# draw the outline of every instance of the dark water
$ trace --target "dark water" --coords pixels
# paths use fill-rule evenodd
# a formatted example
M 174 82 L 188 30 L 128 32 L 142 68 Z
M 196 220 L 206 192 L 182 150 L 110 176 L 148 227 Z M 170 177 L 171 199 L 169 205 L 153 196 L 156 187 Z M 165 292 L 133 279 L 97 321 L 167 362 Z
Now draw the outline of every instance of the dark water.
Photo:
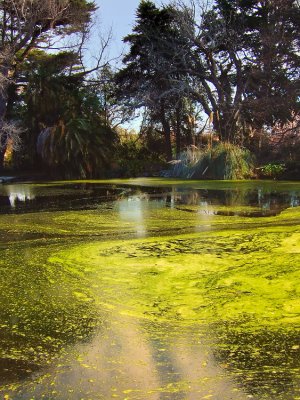
M 256 208 L 248 211 L 254 216 L 275 215 L 285 208 L 300 206 L 300 191 L 296 184 L 286 189 L 277 184 L 264 185 L 248 183 L 248 187 L 236 188 L 230 184 L 228 188 L 219 189 L 217 184 L 208 189 L 204 188 L 195 189 L 187 186 L 149 187 L 125 185 L 86 183 L 71 183 L 57 185 L 11 184 L 3 185 L 0 194 L 0 213 L 4 214 L 11 213 L 21 213 L 47 211 L 84 210 L 96 209 L 101 203 L 115 202 L 122 199 L 131 200 L 146 200 L 159 206 L 180 207 L 180 205 L 207 206 L 227 206 L 231 207 L 247 206 Z M 234 215 L 234 210 L 229 210 L 223 215 Z M 223 213 L 215 209 L 215 213 Z M 244 214 L 237 210 L 237 214 Z
M 0 285 L 0 396 L 5 399 L 27 400 L 32 399 L 219 399 L 300 399 L 300 334 L 300 183 L 256 182 L 177 182 L 147 179 L 134 181 L 70 182 L 27 184 L 8 184 L 0 186 L 0 272 L 2 277 Z

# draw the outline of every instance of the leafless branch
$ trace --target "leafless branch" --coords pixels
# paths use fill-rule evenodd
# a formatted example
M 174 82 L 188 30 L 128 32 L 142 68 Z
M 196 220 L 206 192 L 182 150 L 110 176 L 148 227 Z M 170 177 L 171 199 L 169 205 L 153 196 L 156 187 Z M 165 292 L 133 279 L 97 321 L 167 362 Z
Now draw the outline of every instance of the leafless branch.
M 10 143 L 12 147 L 12 149 L 16 151 L 20 150 L 21 144 L 21 134 L 25 131 L 15 122 L 7 122 L 5 121 L 2 126 L 2 128 L 0 131 L 0 151 L 4 148 L 6 148 L 8 143 Z

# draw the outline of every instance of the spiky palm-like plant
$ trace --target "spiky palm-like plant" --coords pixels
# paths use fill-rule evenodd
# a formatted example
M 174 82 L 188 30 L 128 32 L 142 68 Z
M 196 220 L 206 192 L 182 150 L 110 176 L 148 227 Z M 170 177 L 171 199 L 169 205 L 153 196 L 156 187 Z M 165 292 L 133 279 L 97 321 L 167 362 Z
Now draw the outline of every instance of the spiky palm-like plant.
M 70 120 L 59 124 L 47 130 L 40 144 L 40 153 L 45 163 L 57 174 L 67 178 L 75 177 L 80 178 L 96 177 L 103 176 L 108 168 L 110 163 L 110 158 L 112 153 L 114 140 L 116 139 L 116 134 L 111 128 L 102 124 L 101 121 L 77 117 Z
M 70 75 L 66 74 L 66 68 L 75 56 L 71 53 L 63 53 L 54 56 L 40 53 L 33 56 L 32 62 L 27 67 L 29 84 L 25 96 L 27 125 L 30 126 L 28 130 L 31 136 L 31 154 L 33 145 L 37 147 L 37 151 L 44 164 L 48 166 L 48 171 L 55 175 L 67 178 L 82 178 L 103 176 L 104 170 L 108 168 L 109 162 L 117 135 L 109 125 L 99 99 L 99 95 L 95 90 L 84 83 L 80 74 Z

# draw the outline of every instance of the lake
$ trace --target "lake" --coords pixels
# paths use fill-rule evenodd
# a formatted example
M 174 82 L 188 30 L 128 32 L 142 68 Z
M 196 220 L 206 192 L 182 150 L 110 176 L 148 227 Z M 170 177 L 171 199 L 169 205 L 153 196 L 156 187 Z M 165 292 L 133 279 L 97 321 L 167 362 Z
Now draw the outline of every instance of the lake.
M 96 400 L 103 399 L 196 400 L 200 399 L 233 400 L 255 399 L 300 400 L 300 182 L 252 181 L 188 181 L 141 178 L 129 180 L 50 182 L 0 184 L 0 301 L 0 397 L 6 400 Z

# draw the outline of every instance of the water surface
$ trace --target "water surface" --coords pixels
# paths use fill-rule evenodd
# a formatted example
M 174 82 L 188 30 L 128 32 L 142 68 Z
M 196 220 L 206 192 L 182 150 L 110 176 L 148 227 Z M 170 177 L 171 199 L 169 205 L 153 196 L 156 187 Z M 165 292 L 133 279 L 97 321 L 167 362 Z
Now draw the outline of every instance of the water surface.
M 300 182 L 211 182 L 146 179 L 123 181 L 96 181 L 8 184 L 0 185 L 0 268 L 1 272 L 0 347 L 0 394 L 7 399 L 155 399 L 300 399 L 299 383 L 300 272 Z

